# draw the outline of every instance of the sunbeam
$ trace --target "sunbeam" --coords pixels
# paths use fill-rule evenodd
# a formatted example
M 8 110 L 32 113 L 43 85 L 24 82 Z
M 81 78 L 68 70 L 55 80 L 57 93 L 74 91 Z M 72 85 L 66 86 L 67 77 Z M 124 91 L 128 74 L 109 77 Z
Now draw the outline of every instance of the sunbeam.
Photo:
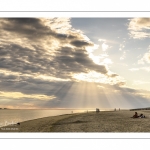
M 0 46 L 0 107 L 13 108 L 39 108 L 43 109 L 52 108 L 87 108 L 91 109 L 100 108 L 133 108 L 150 106 L 150 83 L 149 78 L 150 48 L 149 41 L 146 39 L 149 38 L 149 18 L 73 18 L 53 18 L 0 18 Z

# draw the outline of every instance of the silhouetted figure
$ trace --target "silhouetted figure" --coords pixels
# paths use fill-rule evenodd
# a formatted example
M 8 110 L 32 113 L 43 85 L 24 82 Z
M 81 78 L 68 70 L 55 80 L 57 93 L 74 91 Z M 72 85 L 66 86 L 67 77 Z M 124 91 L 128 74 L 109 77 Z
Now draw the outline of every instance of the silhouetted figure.
M 116 108 L 113 110 L 116 111 Z
M 119 110 L 120 112 L 120 107 Z
M 134 113 L 136 114 L 132 115 L 134 116 L 130 118 L 138 118 L 139 117 L 137 112 Z
M 96 107 L 96 112 L 100 112 L 101 111 L 97 108 Z

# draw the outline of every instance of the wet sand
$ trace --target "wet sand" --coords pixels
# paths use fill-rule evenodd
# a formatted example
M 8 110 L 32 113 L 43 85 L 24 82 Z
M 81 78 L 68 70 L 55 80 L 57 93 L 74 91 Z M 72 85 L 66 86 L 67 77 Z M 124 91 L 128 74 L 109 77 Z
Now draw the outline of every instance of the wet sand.
M 105 111 L 97 113 L 96 112 L 92 112 L 76 114 L 69 114 L 51 117 L 47 117 L 28 121 L 22 122 L 18 125 L 13 125 L 5 127 L 0 127 L 0 132 L 150 132 L 150 110 L 141 110 L 137 111 L 139 115 L 141 113 L 142 113 L 147 117 L 145 118 L 136 118 L 134 119 L 129 117 L 133 116 L 135 111 L 131 111 L 125 110 L 127 111 Z

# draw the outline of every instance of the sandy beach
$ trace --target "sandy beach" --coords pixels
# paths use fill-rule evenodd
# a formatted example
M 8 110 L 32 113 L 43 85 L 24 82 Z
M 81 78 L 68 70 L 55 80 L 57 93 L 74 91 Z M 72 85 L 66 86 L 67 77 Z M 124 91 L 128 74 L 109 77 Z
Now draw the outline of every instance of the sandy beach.
M 139 115 L 141 113 L 142 113 L 147 117 L 145 118 L 136 118 L 134 119 L 129 117 L 133 116 L 135 111 L 130 111 L 126 110 L 124 111 L 103 111 L 98 113 L 94 112 L 82 113 L 73 114 L 69 114 L 51 117 L 48 117 L 21 122 L 20 125 L 11 125 L 6 127 L 2 127 L 0 128 L 0 132 L 150 132 L 150 110 L 141 110 L 137 111 Z

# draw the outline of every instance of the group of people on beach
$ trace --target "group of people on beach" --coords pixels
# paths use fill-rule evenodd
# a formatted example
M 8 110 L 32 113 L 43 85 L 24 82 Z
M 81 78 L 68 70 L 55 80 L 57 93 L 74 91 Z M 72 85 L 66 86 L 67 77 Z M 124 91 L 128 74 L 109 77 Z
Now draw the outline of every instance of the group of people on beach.
M 145 115 L 141 114 L 140 113 L 139 117 L 137 112 L 134 113 L 136 114 L 132 115 L 134 116 L 130 118 L 145 118 Z

